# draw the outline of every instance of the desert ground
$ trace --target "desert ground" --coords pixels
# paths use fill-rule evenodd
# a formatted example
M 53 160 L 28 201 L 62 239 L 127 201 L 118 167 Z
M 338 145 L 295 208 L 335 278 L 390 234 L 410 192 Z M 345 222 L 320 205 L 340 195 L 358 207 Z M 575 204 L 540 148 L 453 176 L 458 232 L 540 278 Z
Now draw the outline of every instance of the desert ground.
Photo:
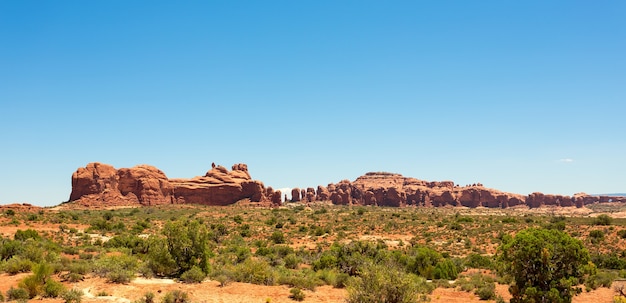
M 0 207 L 0 235 L 6 240 L 16 238 L 16 233 L 27 230 L 34 230 L 43 238 L 59 244 L 57 261 L 64 264 L 81 261 L 85 265 L 103 256 L 134 255 L 129 248 L 108 246 L 107 242 L 122 235 L 144 238 L 161 233 L 164 226 L 181 218 L 198 220 L 211 231 L 221 230 L 222 234 L 213 247 L 212 270 L 220 268 L 217 261 L 231 241 L 240 241 L 240 245 L 250 249 L 248 259 L 263 259 L 258 251 L 273 239 L 278 230 L 284 237 L 282 244 L 288 246 L 303 259 L 291 270 L 312 273 L 315 256 L 332 248 L 333 243 L 349 243 L 355 241 L 378 243 L 388 250 L 406 250 L 411 246 L 427 246 L 449 258 L 462 259 L 473 253 L 491 258 L 497 251 L 501 234 L 514 234 L 523 228 L 542 226 L 564 222 L 564 230 L 583 242 L 592 255 L 620 255 L 626 247 L 626 222 L 623 205 L 600 205 L 582 208 L 503 209 L 435 208 L 391 208 L 336 206 L 320 203 L 309 205 L 300 204 L 277 208 L 254 207 L 244 203 L 226 207 L 188 206 L 138 207 L 91 210 L 64 204 L 53 208 L 42 208 L 18 205 Z M 200 283 L 182 283 L 179 278 L 146 275 L 138 269 L 127 282 L 117 283 L 88 269 L 76 282 L 67 280 L 68 266 L 60 266 L 50 278 L 59 281 L 68 289 L 80 290 L 83 294 L 81 302 L 142 302 L 145 293 L 154 293 L 156 302 L 160 302 L 166 293 L 177 290 L 187 293 L 190 302 L 295 302 L 289 295 L 294 285 L 277 282 L 265 284 L 237 282 L 234 278 L 224 283 L 217 277 L 210 274 Z M 348 296 L 347 289 L 316 281 L 312 287 L 302 287 L 305 302 L 345 302 Z M 440 287 L 441 281 L 428 282 L 439 285 L 427 295 L 431 302 L 481 302 L 475 292 L 462 290 L 451 281 L 449 287 Z M 615 273 L 611 286 L 583 290 L 572 302 L 613 302 L 616 286 L 623 284 L 623 271 L 608 268 L 603 270 Z M 6 298 L 8 289 L 19 287 L 21 281 L 31 275 L 30 271 L 15 273 L 5 269 L 9 260 L 3 260 L 0 278 L 0 290 Z M 496 279 L 495 294 L 506 302 L 511 298 L 507 286 L 503 281 Z M 493 270 L 466 268 L 458 276 L 462 277 L 475 273 L 496 276 Z M 612 220 L 609 225 L 596 225 L 594 220 L 601 214 L 608 215 Z M 48 298 L 39 295 L 34 298 L 42 302 L 66 302 L 62 297 Z M 601 231 L 603 237 L 591 236 L 594 230 Z M 271 266 L 284 266 L 279 262 Z M 43 250 L 44 256 L 52 254 Z M 493 299 L 483 302 L 497 302 Z

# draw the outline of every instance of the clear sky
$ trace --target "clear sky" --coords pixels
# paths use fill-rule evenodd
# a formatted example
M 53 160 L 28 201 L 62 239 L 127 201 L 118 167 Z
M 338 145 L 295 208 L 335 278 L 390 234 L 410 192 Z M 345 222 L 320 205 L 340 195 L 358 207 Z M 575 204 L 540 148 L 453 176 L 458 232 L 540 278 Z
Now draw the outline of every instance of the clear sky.
M 626 192 L 626 1 L 205 1 L 5 1 L 0 2 L 0 203 L 27 202 L 39 205 L 55 205 L 70 198 L 72 172 L 90 162 L 105 162 L 118 168 L 144 164 L 155 165 L 173 179 L 203 175 L 213 162 L 229 167 L 235 163 L 247 163 L 252 177 L 274 188 L 317 186 L 355 178 L 369 171 L 387 171 L 427 180 L 452 180 L 462 185 L 477 182 L 501 190 L 525 194 L 537 191 L 557 194 Z

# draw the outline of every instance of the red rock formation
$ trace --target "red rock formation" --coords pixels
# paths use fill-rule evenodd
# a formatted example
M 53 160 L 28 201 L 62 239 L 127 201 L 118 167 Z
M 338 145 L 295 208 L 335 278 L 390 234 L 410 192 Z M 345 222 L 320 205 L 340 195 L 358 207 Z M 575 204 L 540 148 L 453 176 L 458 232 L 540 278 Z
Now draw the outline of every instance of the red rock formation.
M 291 200 L 293 202 L 297 202 L 301 200 L 300 197 L 301 192 L 299 188 L 293 188 L 291 192 L 292 197 Z
M 84 168 L 80 168 L 72 175 L 72 192 L 69 200 L 88 205 L 98 204 L 109 205 L 121 205 L 138 203 L 142 205 L 153 205 L 179 203 L 188 203 L 210 205 L 228 205 L 243 199 L 248 199 L 253 202 L 269 201 L 275 197 L 266 195 L 266 190 L 262 182 L 252 180 L 245 164 L 234 164 L 231 171 L 221 166 L 212 165 L 212 169 L 203 176 L 189 179 L 168 179 L 164 173 L 153 166 L 139 165 L 132 168 L 122 168 L 118 170 L 109 165 L 97 163 L 90 163 Z M 274 200 L 281 200 L 279 192 L 279 198 Z
M 582 194 L 577 194 L 573 197 L 558 195 L 548 195 L 541 193 L 533 193 L 527 196 L 503 192 L 493 189 L 486 188 L 480 183 L 476 183 L 462 187 L 455 184 L 451 181 L 426 181 L 405 177 L 398 174 L 382 172 L 373 172 L 357 178 L 354 182 L 343 180 L 335 184 L 329 184 L 328 187 L 318 186 L 316 200 L 323 201 L 329 200 L 333 203 L 343 205 L 350 204 L 388 206 L 433 206 L 438 207 L 451 206 L 503 208 L 525 205 L 532 208 L 540 207 L 545 205 L 567 207 L 571 206 L 582 207 L 588 204 L 601 202 L 618 201 L 626 202 L 626 198 L 622 198 L 603 196 L 599 197 Z

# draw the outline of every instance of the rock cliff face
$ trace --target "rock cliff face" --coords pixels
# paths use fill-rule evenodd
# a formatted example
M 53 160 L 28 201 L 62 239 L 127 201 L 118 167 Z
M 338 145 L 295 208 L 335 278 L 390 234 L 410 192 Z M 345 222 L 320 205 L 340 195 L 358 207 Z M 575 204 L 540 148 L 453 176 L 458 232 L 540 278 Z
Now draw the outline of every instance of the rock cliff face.
M 313 200 L 320 201 L 330 200 L 333 204 L 346 205 L 371 205 L 399 207 L 411 205 L 429 207 L 453 206 L 503 208 L 525 205 L 531 208 L 536 208 L 546 205 L 583 207 L 584 205 L 601 202 L 626 202 L 626 197 L 591 196 L 583 193 L 570 196 L 553 195 L 538 193 L 533 193 L 526 196 L 518 194 L 508 193 L 484 187 L 481 183 L 464 186 L 455 185 L 453 181 L 430 182 L 407 177 L 397 174 L 382 172 L 372 172 L 358 178 L 354 181 L 343 180 L 335 184 L 330 184 L 326 187 L 318 185 L 317 192 L 311 197 L 307 196 L 307 201 Z M 307 195 L 311 194 L 307 190 Z
M 150 165 L 140 165 L 130 168 L 117 169 L 110 165 L 98 163 L 90 163 L 86 167 L 78 169 L 72 176 L 72 190 L 69 201 L 74 201 L 87 205 L 108 205 L 106 206 L 135 204 L 148 205 L 177 204 L 188 203 L 210 205 L 229 205 L 243 199 L 248 199 L 252 202 L 264 203 L 281 203 L 280 199 L 281 193 L 270 188 L 266 189 L 260 181 L 252 180 L 246 164 L 234 164 L 231 171 L 223 167 L 214 165 L 204 176 L 200 176 L 189 179 L 170 179 L 160 170 Z
M 150 165 L 140 165 L 130 168 L 116 169 L 110 165 L 98 163 L 90 163 L 86 167 L 78 169 L 72 176 L 72 190 L 69 201 L 75 201 L 86 206 L 147 205 L 176 204 L 229 205 L 244 199 L 263 205 L 281 205 L 283 198 L 281 192 L 265 186 L 260 181 L 252 180 L 246 164 L 235 164 L 230 171 L 224 167 L 213 164 L 211 169 L 203 176 L 199 176 L 189 179 L 170 179 L 160 170 Z M 429 207 L 458 206 L 471 207 L 507 208 L 522 205 L 534 208 L 545 206 L 572 206 L 581 207 L 585 205 L 602 202 L 626 202 L 626 197 L 594 196 L 579 193 L 572 196 L 552 195 L 535 192 L 527 196 L 499 191 L 485 187 L 480 183 L 464 186 L 460 186 L 451 181 L 430 182 L 402 176 L 398 174 L 382 172 L 372 172 L 359 177 L 354 181 L 345 180 L 326 186 L 310 187 L 305 189 L 295 188 L 291 191 L 293 202 L 329 201 L 338 205 L 368 205 L 398 207 L 408 206 Z

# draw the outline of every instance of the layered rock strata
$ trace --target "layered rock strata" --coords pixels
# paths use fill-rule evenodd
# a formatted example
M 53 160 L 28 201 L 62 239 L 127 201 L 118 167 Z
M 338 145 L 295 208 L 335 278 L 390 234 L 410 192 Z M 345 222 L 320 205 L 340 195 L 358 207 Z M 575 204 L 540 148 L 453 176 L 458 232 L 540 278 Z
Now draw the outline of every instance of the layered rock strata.
M 420 206 L 429 207 L 454 206 L 500 208 L 504 208 L 524 205 L 533 208 L 549 205 L 556 206 L 572 206 L 581 207 L 585 205 L 602 202 L 626 202 L 626 197 L 594 196 L 581 193 L 571 196 L 555 195 L 536 193 L 525 195 L 503 192 L 495 189 L 486 188 L 480 183 L 463 186 L 457 185 L 451 181 L 430 182 L 403 176 L 399 174 L 380 172 L 370 172 L 358 178 L 354 181 L 345 180 L 326 186 L 318 186 L 316 192 L 307 191 L 306 201 L 325 201 L 330 200 L 333 204 L 348 205 L 372 205 L 397 207 L 408 206 Z
M 229 205 L 244 199 L 259 203 L 280 203 L 281 192 L 265 187 L 261 181 L 252 180 L 246 164 L 235 164 L 230 171 L 224 167 L 213 164 L 211 169 L 205 175 L 187 179 L 170 179 L 160 170 L 155 167 L 147 165 L 140 165 L 130 168 L 124 168 L 116 169 L 110 165 L 99 163 L 90 163 L 86 167 L 78 169 L 72 176 L 72 190 L 69 201 L 76 201 L 83 204 L 123 205 L 136 204 L 146 205 L 183 204 L 187 203 L 209 205 Z

